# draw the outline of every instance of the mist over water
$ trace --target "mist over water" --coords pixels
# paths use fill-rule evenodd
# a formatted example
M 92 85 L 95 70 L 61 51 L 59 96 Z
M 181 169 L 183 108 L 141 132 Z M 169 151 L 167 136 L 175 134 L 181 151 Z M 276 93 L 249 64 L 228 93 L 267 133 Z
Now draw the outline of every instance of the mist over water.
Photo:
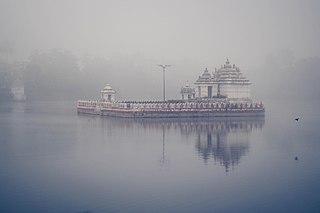
M 319 212 L 320 169 L 319 142 L 320 59 L 319 1 L 314 0 L 300 1 L 195 1 L 167 0 L 157 1 L 141 0 L 127 1 L 73 0 L 67 1 L 31 0 L 27 1 L 1 0 L 0 5 L 0 204 L 0 212 L 231 212 Z M 229 58 L 252 83 L 251 95 L 254 101 L 262 101 L 266 108 L 266 118 L 190 119 L 155 119 L 139 120 L 103 118 L 99 116 L 76 115 L 76 99 L 98 100 L 102 87 L 109 83 L 116 92 L 116 100 L 162 100 L 162 70 L 157 64 L 171 64 L 166 73 L 166 95 L 168 99 L 179 99 L 181 86 L 188 80 L 191 86 L 207 67 L 211 74 Z M 12 88 L 17 82 L 23 84 L 27 102 L 13 102 Z
M 285 212 L 318 211 L 319 174 L 319 137 L 317 131 L 319 113 L 311 110 L 302 114 L 299 122 L 295 121 L 291 115 L 275 105 L 269 107 L 265 118 L 185 119 L 118 119 L 95 116 L 77 115 L 71 102 L 35 102 L 31 103 L 18 103 L 1 108 L 0 117 L 1 144 L 0 167 L 4 172 L 0 176 L 0 185 L 1 211 L 6 212 L 146 212 L 154 211 L 161 212 L 210 212 L 214 211 L 225 212 L 263 212 L 278 211 Z

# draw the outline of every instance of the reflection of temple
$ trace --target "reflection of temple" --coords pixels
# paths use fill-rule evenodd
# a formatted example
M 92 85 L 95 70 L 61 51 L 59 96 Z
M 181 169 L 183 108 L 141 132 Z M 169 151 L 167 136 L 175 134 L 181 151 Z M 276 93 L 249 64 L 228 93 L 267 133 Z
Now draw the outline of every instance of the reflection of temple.
M 114 128 L 118 128 L 127 132 L 135 132 L 141 130 L 154 130 L 159 132 L 162 136 L 162 149 L 163 162 L 165 158 L 165 136 L 166 132 L 171 130 L 189 138 L 194 138 L 195 142 L 195 147 L 199 156 L 203 159 L 206 164 L 210 162 L 211 158 L 214 162 L 224 166 L 227 173 L 231 167 L 232 168 L 240 163 L 240 159 L 248 153 L 249 149 L 251 132 L 255 129 L 262 129 L 264 125 L 264 117 L 258 117 L 238 118 L 225 118 L 191 119 L 128 119 L 123 118 L 123 119 L 110 118 L 106 119 L 96 119 L 102 121 L 105 130 L 110 131 L 110 135 L 113 132 Z
M 24 85 L 22 81 L 18 78 L 13 82 L 11 89 L 11 91 L 13 95 L 13 100 L 18 101 L 25 101 L 26 99 L 26 97 L 24 91 Z
M 208 163 L 211 158 L 217 163 L 225 167 L 227 173 L 231 166 L 231 168 L 239 164 L 241 157 L 245 156 L 249 150 L 250 138 L 251 133 L 253 129 L 262 129 L 264 124 L 264 118 L 252 118 L 248 119 L 242 118 L 235 118 L 231 119 L 224 119 L 205 122 L 201 121 L 202 122 L 193 123 L 193 122 L 187 125 L 182 125 L 181 129 L 184 134 L 189 135 L 196 134 L 196 144 L 195 146 L 200 157 L 202 157 L 205 163 Z
M 230 130 L 228 126 L 226 129 L 217 131 L 199 132 L 196 143 L 196 147 L 198 151 L 199 155 L 201 155 L 206 163 L 207 163 L 210 158 L 213 158 L 215 162 L 217 162 L 225 167 L 226 171 L 228 171 L 230 167 L 234 167 L 239 163 L 242 156 L 245 156 L 249 149 L 250 133 L 251 130 L 247 129 L 240 129 L 238 126 L 236 129 Z

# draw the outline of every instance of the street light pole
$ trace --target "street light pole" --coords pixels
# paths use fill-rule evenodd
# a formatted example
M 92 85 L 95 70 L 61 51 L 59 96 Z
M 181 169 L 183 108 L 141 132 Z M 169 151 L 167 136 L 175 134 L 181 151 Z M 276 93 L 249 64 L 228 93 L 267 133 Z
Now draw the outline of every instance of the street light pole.
M 165 98 L 165 72 L 166 68 L 172 66 L 170 65 L 157 65 L 161 67 L 162 67 L 163 71 L 163 101 L 167 100 Z

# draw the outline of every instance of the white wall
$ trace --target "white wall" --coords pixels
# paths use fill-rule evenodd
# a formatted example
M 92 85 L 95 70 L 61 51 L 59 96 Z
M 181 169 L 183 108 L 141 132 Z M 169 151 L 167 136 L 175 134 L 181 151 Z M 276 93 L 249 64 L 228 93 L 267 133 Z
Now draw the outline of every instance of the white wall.
M 235 85 L 225 84 L 221 84 L 220 87 L 220 94 L 228 97 L 229 98 L 250 98 L 251 96 L 251 86 L 249 85 Z

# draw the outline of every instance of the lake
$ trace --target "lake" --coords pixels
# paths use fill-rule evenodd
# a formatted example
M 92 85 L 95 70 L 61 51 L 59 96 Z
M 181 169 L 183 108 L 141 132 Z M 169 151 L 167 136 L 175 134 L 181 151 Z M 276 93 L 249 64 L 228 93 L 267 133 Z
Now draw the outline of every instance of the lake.
M 307 102 L 298 103 L 279 101 L 266 101 L 266 116 L 262 118 L 194 119 L 142 119 L 138 120 L 82 115 L 76 114 L 76 102 L 36 102 L 0 104 L 0 212 L 52 212 L 81 213 L 120 212 L 320 212 L 320 121 L 319 102 L 311 104 Z M 300 117 L 299 121 L 295 121 L 295 117 Z

